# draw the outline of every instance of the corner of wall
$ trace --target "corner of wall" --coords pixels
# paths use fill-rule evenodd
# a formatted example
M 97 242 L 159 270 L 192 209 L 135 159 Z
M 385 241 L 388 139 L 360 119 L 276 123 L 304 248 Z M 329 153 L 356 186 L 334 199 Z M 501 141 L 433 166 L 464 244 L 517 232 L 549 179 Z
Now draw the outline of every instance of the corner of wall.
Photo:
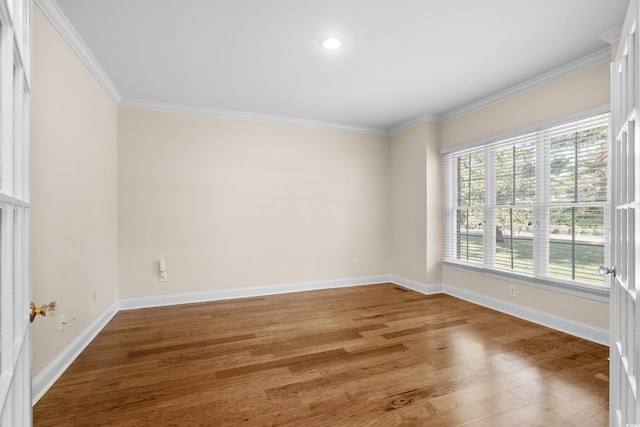
M 117 126 L 116 105 L 39 9 L 34 7 L 32 125 L 32 299 L 41 303 L 55 300 L 57 304 L 56 316 L 44 318 L 33 325 L 33 375 L 37 376 L 73 342 L 79 337 L 113 304 L 117 297 Z M 59 330 L 59 315 L 64 314 L 68 322 L 63 332 Z
M 441 224 L 442 210 L 442 197 L 440 144 L 441 124 L 434 122 L 422 122 L 391 136 L 391 211 L 393 251 L 392 274 L 426 283 L 437 283 L 441 282 L 442 242 Z

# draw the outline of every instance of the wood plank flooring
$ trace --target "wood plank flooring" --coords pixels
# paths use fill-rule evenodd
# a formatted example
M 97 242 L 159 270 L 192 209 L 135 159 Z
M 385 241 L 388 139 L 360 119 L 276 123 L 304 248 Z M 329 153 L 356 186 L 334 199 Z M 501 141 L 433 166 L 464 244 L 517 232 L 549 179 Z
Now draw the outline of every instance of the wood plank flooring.
M 445 295 L 426 296 L 391 284 L 376 285 L 120 312 L 105 328 L 34 407 L 34 426 L 444 426 L 608 426 L 608 348 Z

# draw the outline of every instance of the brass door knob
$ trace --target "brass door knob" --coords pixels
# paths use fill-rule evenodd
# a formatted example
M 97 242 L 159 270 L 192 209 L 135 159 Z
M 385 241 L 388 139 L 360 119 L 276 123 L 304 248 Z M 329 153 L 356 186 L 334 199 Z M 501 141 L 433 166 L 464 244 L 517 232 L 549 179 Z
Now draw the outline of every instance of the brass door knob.
M 33 301 L 30 305 L 30 321 L 33 322 L 36 316 L 40 315 L 46 318 L 47 314 L 52 314 L 55 309 L 55 301 L 44 305 L 40 307 L 36 307 Z

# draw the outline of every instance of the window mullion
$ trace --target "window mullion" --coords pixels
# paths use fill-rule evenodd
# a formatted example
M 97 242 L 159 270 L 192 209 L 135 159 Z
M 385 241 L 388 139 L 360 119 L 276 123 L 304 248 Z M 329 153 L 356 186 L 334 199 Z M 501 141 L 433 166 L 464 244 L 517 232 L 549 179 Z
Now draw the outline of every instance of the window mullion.
M 539 132 L 536 136 L 536 200 L 534 212 L 534 258 L 533 260 L 535 277 L 543 277 L 548 276 L 549 258 L 549 244 L 550 228 L 549 224 L 550 186 L 550 146 L 544 132 Z
M 445 235 L 445 259 L 456 259 L 455 253 L 458 253 L 456 233 L 457 213 L 457 182 L 456 157 L 452 156 L 448 156 L 444 158 L 443 167 L 445 174 L 445 202 L 446 206 Z
M 495 267 L 496 238 L 496 218 L 495 214 L 496 194 L 496 169 L 495 165 L 496 149 L 494 146 L 488 146 L 485 150 L 485 191 L 483 215 L 484 217 L 483 240 L 483 247 L 484 265 L 488 267 Z
M 576 203 L 579 201 L 579 139 L 578 132 L 574 132 L 574 198 L 573 202 Z M 572 280 L 576 280 L 576 211 L 576 207 L 573 205 L 571 212 L 572 218 L 571 261 L 571 270 Z

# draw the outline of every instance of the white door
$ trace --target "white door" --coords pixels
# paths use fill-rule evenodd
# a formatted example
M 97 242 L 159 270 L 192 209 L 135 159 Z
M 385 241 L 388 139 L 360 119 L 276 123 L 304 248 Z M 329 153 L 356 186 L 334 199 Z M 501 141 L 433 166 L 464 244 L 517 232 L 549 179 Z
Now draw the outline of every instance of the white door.
M 30 100 L 31 0 L 0 0 L 0 422 L 3 427 L 31 427 L 31 344 L 29 307 L 30 301 L 30 249 L 29 245 L 30 225 Z
M 610 425 L 615 426 L 639 425 L 640 421 L 640 409 L 638 395 L 638 378 L 640 358 L 640 315 L 637 315 L 639 282 L 636 255 L 640 253 L 636 246 L 640 241 L 638 234 L 640 230 L 640 175 L 638 170 L 640 150 L 638 114 L 640 91 L 638 42 L 639 0 L 631 0 L 625 21 L 616 57 L 611 69 L 612 87 L 611 172 L 612 229 L 611 236 L 611 259 L 613 264 L 611 278 L 610 414 Z

